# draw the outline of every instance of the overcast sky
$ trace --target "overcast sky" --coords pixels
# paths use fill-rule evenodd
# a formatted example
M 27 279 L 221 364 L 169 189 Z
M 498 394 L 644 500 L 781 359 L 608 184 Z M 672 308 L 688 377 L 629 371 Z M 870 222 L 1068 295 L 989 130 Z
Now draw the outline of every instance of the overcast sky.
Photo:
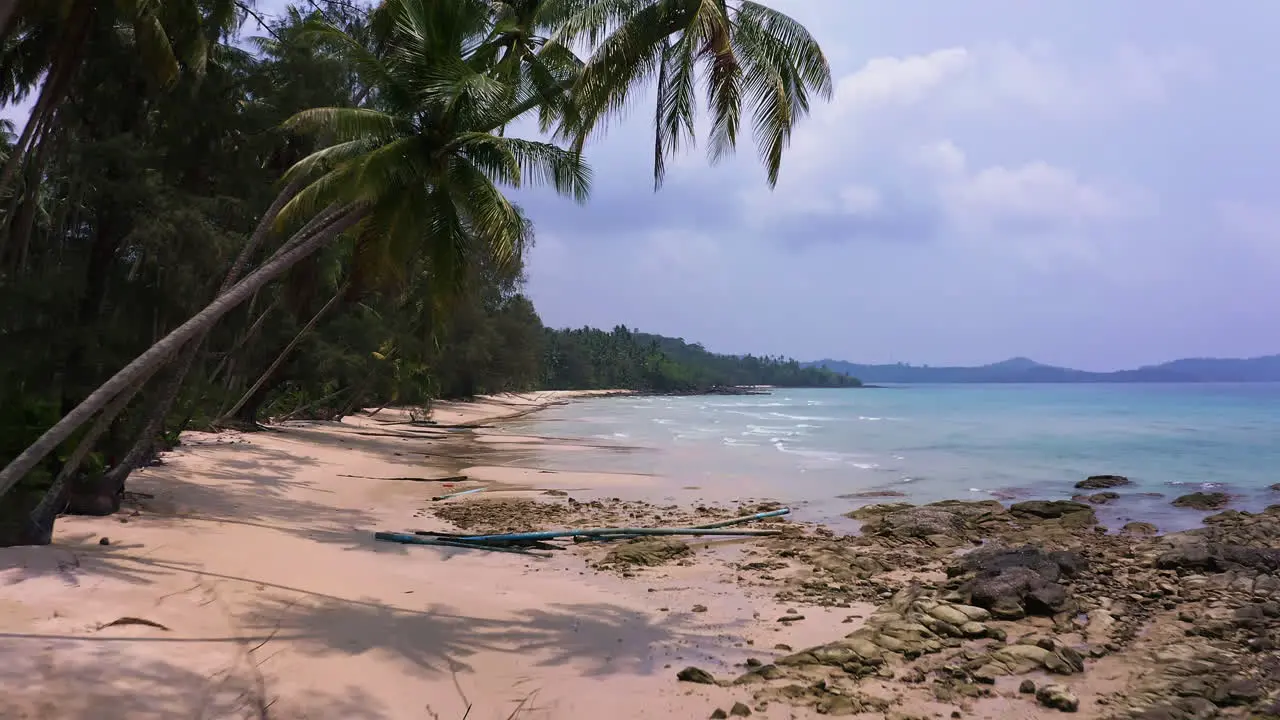
M 1273 49 L 1280 4 L 1253 2 L 968 0 L 960 4 L 931 1 L 772 0 L 806 24 L 828 52 L 837 81 L 836 97 L 799 127 L 776 190 L 770 193 L 748 142 L 735 160 L 712 169 L 699 149 L 680 162 L 659 194 L 651 192 L 651 106 L 638 106 L 630 119 L 589 152 L 597 183 L 586 208 L 545 198 L 529 201 L 539 237 L 529 265 L 529 291 L 548 325 L 620 324 L 701 341 L 714 351 L 783 353 L 803 359 L 830 357 L 858 362 L 983 363 L 1018 355 L 1088 369 L 1118 368 L 1185 356 L 1244 356 L 1280 352 L 1280 99 L 1280 67 Z
M 973 0 L 949 4 L 933 0 L 768 0 L 807 25 L 827 51 L 836 80 L 836 95 L 799 126 L 776 189 L 770 193 L 748 137 L 736 158 L 712 167 L 699 147 L 671 167 L 664 189 L 652 192 L 652 105 L 646 101 L 588 150 L 596 181 L 586 207 L 539 193 L 518 193 L 537 226 L 537 244 L 528 262 L 528 291 L 550 326 L 628 326 L 702 342 L 710 349 L 868 362 L 979 364 L 1018 355 L 1088 369 L 1112 369 L 1186 356 L 1245 356 L 1280 352 L 1280 162 L 1280 65 L 1273 50 L 1280 4 L 1243 0 L 1126 0 Z M 259 0 L 265 12 L 281 6 L 282 0 Z

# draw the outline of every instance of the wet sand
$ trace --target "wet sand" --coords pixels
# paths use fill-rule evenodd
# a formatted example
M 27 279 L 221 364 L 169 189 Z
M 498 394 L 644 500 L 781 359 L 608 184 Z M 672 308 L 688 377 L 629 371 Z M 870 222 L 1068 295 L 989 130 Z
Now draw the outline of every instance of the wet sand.
M 729 517 L 769 506 L 764 498 L 729 504 L 671 505 L 654 496 L 652 476 L 545 471 L 538 458 L 574 452 L 575 442 L 503 434 L 499 423 L 574 397 L 569 393 L 541 393 L 438 406 L 430 424 L 392 410 L 335 423 L 289 423 L 258 434 L 189 434 L 163 464 L 134 474 L 127 510 L 110 518 L 60 518 L 53 547 L 0 549 L 0 685 L 4 718 L 523 718 L 810 717 L 814 716 L 1056 718 L 1061 694 L 1018 692 L 1024 682 L 1062 687 L 1083 717 L 1248 717 L 1266 717 L 1280 685 L 1277 591 L 1280 508 L 1258 515 L 1223 513 L 1210 534 L 1157 537 L 1101 532 L 1076 503 L 1020 510 L 981 504 L 863 509 L 863 535 L 840 535 L 823 527 L 777 520 L 750 526 L 785 530 L 780 537 L 710 541 L 570 544 L 547 557 L 374 542 L 374 530 L 507 531 L 595 525 L 660 526 Z M 969 567 L 961 553 L 979 545 L 997 550 Z M 431 497 L 481 485 L 487 491 L 434 503 Z M 1002 556 L 997 549 L 1027 544 L 1036 551 Z

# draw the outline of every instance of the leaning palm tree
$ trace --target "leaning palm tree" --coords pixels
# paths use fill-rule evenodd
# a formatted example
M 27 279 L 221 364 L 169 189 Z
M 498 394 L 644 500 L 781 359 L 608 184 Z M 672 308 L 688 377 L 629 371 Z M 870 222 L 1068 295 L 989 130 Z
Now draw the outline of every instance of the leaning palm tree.
M 302 227 L 268 260 L 98 388 L 0 472 L 0 496 L 96 413 L 147 381 L 185 344 L 205 334 L 222 316 L 305 257 L 344 235 L 393 243 L 423 243 L 438 281 L 459 277 L 478 246 L 500 261 L 518 249 L 530 227 L 498 187 L 543 182 L 580 200 L 585 198 L 588 176 L 579 154 L 587 138 L 620 110 L 635 89 L 654 79 L 658 85 L 655 148 L 655 185 L 662 183 L 665 161 L 693 136 L 697 84 L 702 81 L 712 115 L 711 155 L 716 160 L 735 148 L 744 104 L 751 106 L 756 139 L 771 185 L 777 182 L 781 157 L 796 121 L 808 111 L 811 94 L 830 94 L 830 74 L 825 58 L 806 30 L 793 20 L 751 0 L 385 0 L 373 15 L 377 52 L 330 28 L 319 32 L 345 52 L 361 74 L 366 107 L 317 109 L 299 114 L 289 125 L 319 132 L 327 146 L 298 163 L 285 179 L 288 186 L 306 180 L 306 187 L 279 208 L 276 227 Z M 571 147 L 502 137 L 507 125 L 533 111 Z M 593 49 L 587 61 L 576 64 L 569 49 L 585 45 Z
M 349 55 L 366 85 L 376 88 L 375 108 L 314 108 L 290 119 L 288 126 L 317 133 L 326 146 L 296 164 L 283 179 L 286 186 L 302 179 L 307 185 L 281 207 L 275 220 L 278 227 L 300 227 L 273 256 L 117 373 L 0 471 L 0 495 L 5 492 L 73 432 L 119 396 L 151 378 L 186 343 L 205 334 L 221 317 L 307 256 L 343 236 L 384 238 L 386 243 L 420 243 L 438 283 L 458 282 L 479 248 L 500 263 L 511 262 L 529 238 L 530 224 L 499 188 L 543 183 L 582 202 L 586 198 L 590 176 L 578 153 L 549 143 L 499 136 L 498 131 L 529 110 L 529 98 L 537 91 L 522 82 L 513 87 L 490 73 L 487 64 L 473 61 L 473 51 L 491 35 L 489 5 L 482 0 L 388 0 L 381 9 L 395 21 L 383 55 L 377 55 L 334 28 L 320 27 L 316 31 Z

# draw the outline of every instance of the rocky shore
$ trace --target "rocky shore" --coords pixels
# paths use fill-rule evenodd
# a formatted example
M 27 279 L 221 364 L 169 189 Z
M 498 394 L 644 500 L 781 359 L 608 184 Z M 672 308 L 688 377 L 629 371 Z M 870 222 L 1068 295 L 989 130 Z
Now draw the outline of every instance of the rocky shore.
M 829 715 L 908 718 L 959 717 L 1052 717 L 1065 711 L 1090 717 L 1183 720 L 1207 718 L 1280 718 L 1280 504 L 1257 514 L 1228 510 L 1207 517 L 1202 528 L 1162 536 L 1144 522 L 1113 530 L 1100 526 L 1089 496 L 1082 501 L 948 501 L 919 505 L 899 502 L 867 505 L 848 514 L 862 523 L 859 533 L 842 536 L 823 526 L 772 519 L 762 526 L 785 530 L 779 536 L 725 545 L 668 538 L 577 545 L 595 570 L 631 581 L 654 579 L 676 565 L 717 565 L 744 589 L 770 592 L 789 609 L 777 620 L 784 640 L 748 659 L 731 675 L 694 666 L 670 668 L 671 682 L 728 689 L 733 702 L 708 701 L 707 717 L 751 716 L 784 706 Z M 472 499 L 431 509 L 440 518 L 468 531 L 515 531 L 590 525 L 673 525 L 705 522 L 775 508 L 776 504 L 683 507 L 617 500 L 578 501 L 562 491 L 535 498 Z M 805 607 L 865 609 L 870 602 L 875 611 L 847 616 L 848 632 L 816 647 L 790 647 L 784 630 L 804 622 Z M 1126 484 L 1119 476 L 1100 476 L 1080 482 L 1081 491 L 1105 491 Z M 1213 497 L 1185 500 L 1199 507 L 1221 507 Z

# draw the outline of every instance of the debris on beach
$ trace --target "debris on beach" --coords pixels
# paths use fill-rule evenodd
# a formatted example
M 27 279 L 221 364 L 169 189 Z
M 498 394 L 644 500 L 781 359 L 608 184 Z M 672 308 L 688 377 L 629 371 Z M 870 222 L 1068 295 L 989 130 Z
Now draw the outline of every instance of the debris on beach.
M 431 497 L 431 501 L 440 501 L 467 495 L 475 494 L 483 491 L 488 488 L 482 486 L 481 487 L 469 488 Z M 457 480 L 465 480 L 467 476 L 458 476 Z
M 687 544 L 654 541 L 672 536 L 727 537 L 766 537 L 781 534 L 778 529 L 746 529 L 730 527 L 756 521 L 775 519 L 790 513 L 788 508 L 777 508 L 731 518 L 678 527 L 648 527 L 634 526 L 544 530 L 519 529 L 485 533 L 462 534 L 415 531 L 405 533 L 381 531 L 374 534 L 377 540 L 407 544 L 512 549 L 534 547 L 545 550 L 555 549 L 559 546 L 547 544 L 550 540 L 571 540 L 577 542 L 595 540 L 611 541 L 649 538 L 648 542 L 632 542 L 630 548 L 606 558 L 602 566 L 653 565 L 690 552 Z M 530 525 L 535 517 L 543 521 L 553 518 L 564 519 L 573 503 L 563 505 L 525 500 L 501 499 L 487 502 L 462 503 L 441 509 L 435 515 L 451 520 L 458 528 L 466 529 L 475 525 L 491 526 L 497 517 L 504 523 Z

